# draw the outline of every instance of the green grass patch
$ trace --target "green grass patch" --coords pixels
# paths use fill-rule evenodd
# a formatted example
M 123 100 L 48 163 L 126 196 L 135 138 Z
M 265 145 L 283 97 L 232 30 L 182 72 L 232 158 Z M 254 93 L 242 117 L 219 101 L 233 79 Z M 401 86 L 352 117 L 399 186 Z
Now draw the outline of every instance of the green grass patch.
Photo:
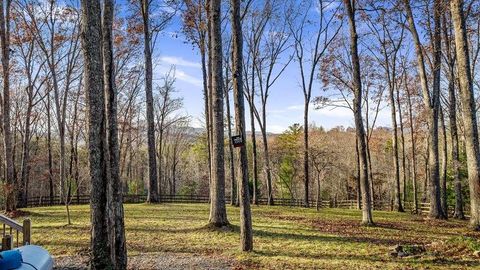
M 360 227 L 361 212 L 357 210 L 335 209 L 321 209 L 320 213 L 312 209 L 281 207 L 253 206 L 254 253 L 242 253 L 239 248 L 239 208 L 228 206 L 228 218 L 232 225 L 228 230 L 213 230 L 205 226 L 208 222 L 209 206 L 205 204 L 125 204 L 127 244 L 129 255 L 134 255 L 153 252 L 176 252 L 227 257 L 238 261 L 239 268 L 250 269 L 414 269 L 423 268 L 434 269 L 438 268 L 461 269 L 469 267 L 480 267 L 479 258 L 475 258 L 472 251 L 479 249 L 480 234 L 469 231 L 467 222 L 455 220 L 443 221 L 435 221 L 404 213 L 374 211 L 374 217 L 377 227 Z M 90 208 L 86 206 L 71 206 L 72 225 L 66 225 L 65 209 L 59 206 L 25 209 L 32 222 L 32 243 L 45 246 L 54 256 L 87 254 L 90 241 Z M 398 244 L 407 245 L 425 245 L 427 251 L 419 256 L 403 258 L 395 258 L 388 255 L 391 247 Z

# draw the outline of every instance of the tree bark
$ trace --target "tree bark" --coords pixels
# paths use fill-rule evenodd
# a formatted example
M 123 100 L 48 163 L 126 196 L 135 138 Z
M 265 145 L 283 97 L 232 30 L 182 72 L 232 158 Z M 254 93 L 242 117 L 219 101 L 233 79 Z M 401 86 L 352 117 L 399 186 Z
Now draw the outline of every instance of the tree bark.
M 356 173 L 355 178 L 356 182 L 357 194 L 356 200 L 357 202 L 357 209 L 361 209 L 362 207 L 361 192 L 360 173 L 360 162 L 359 149 L 358 138 L 356 138 L 355 143 L 355 149 L 356 165 L 355 170 L 356 168 Z
M 51 106 L 50 95 L 50 90 L 49 88 L 46 96 L 47 102 L 46 101 L 47 119 L 47 140 L 48 162 L 48 168 L 49 174 L 48 172 L 49 184 L 49 189 L 50 205 L 54 205 L 54 193 L 53 172 L 53 166 L 52 153 L 51 132 L 51 117 L 50 110 Z
M 468 43 L 463 5 L 463 0 L 451 0 L 450 6 L 455 33 L 455 39 L 457 62 L 457 70 L 460 83 L 460 95 L 462 107 L 463 118 L 467 159 L 468 174 L 470 194 L 470 224 L 474 230 L 480 230 L 480 151 L 479 147 L 477 122 L 475 102 L 473 86 L 468 47 Z
M 10 118 L 10 40 L 10 12 L 11 0 L 2 0 L 0 3 L 0 30 L 1 54 L 3 90 L 3 107 L 2 105 L 3 127 L 4 157 L 6 172 L 6 182 L 4 187 L 5 195 L 5 210 L 8 212 L 16 210 L 15 197 L 15 179 L 14 166 L 13 153 L 12 136 Z
M 230 177 L 230 183 L 231 187 L 230 192 L 230 202 L 232 206 L 237 205 L 238 199 L 237 201 L 237 196 L 236 187 L 237 183 L 235 179 L 235 161 L 233 146 L 231 138 L 232 136 L 232 128 L 230 106 L 230 101 L 229 96 L 228 85 L 226 85 L 227 90 L 225 92 L 225 99 L 227 115 L 227 123 L 228 137 L 229 135 L 228 142 L 228 148 L 230 159 L 229 157 Z M 232 66 L 234 65 L 232 61 Z M 227 80 L 228 82 L 228 77 Z
M 374 225 L 371 208 L 371 202 L 369 185 L 367 163 L 365 135 L 365 130 L 363 124 L 361 102 L 362 104 L 362 87 L 360 71 L 360 62 L 358 54 L 358 35 L 356 30 L 355 9 L 355 1 L 351 2 L 351 0 L 344 0 L 344 4 L 346 8 L 350 29 L 350 51 L 353 68 L 353 73 L 354 103 L 354 113 L 356 130 L 356 134 L 359 144 L 359 153 L 361 169 L 360 172 L 360 177 L 362 196 L 362 224 L 369 226 Z
M 441 204 L 442 210 L 445 215 L 445 218 L 448 218 L 447 192 L 447 165 L 448 160 L 447 155 L 448 157 L 447 147 L 448 141 L 447 143 L 447 138 L 444 115 L 441 107 L 440 109 L 440 119 L 439 119 L 442 131 L 442 140 L 443 144 L 442 155 L 442 159 L 441 168 L 442 168 L 440 177 L 441 197 Z
M 113 44 L 112 29 L 114 13 L 114 5 L 113 0 L 104 0 L 103 19 L 102 32 L 103 30 L 103 43 L 104 85 L 106 100 L 107 143 L 108 147 L 110 177 L 108 185 L 109 222 L 110 245 L 111 249 L 111 256 L 115 269 L 121 270 L 127 268 L 127 254 L 124 221 L 124 216 L 122 186 L 120 177 L 119 158 L 118 126 L 117 123 L 117 91 L 115 81 L 113 51 Z
M 366 148 L 367 156 L 368 168 L 369 184 L 370 190 L 370 194 L 372 209 L 375 209 L 375 193 L 374 186 L 375 188 L 374 181 L 373 172 L 371 156 L 370 147 L 370 139 L 368 135 L 367 137 L 366 144 L 367 150 Z
M 403 175 L 402 173 L 403 191 L 403 207 L 407 207 L 405 206 L 407 199 L 407 180 L 406 159 L 405 141 L 404 130 L 403 117 L 400 96 L 400 88 L 399 90 L 397 86 L 396 97 L 397 104 L 399 119 L 400 133 L 400 137 L 402 149 L 402 169 Z
M 263 126 L 261 127 L 262 139 L 264 155 L 264 168 L 266 176 L 267 192 L 267 205 L 274 205 L 273 190 L 271 173 L 270 162 L 270 158 L 269 154 L 267 137 L 266 126 L 266 112 L 265 107 L 262 111 Z
M 434 0 L 434 17 L 435 25 L 432 43 L 434 51 L 433 56 L 433 80 L 432 93 L 430 93 L 425 66 L 424 55 L 423 49 L 420 40 L 415 24 L 414 19 L 409 0 L 404 0 L 405 8 L 410 31 L 414 42 L 417 59 L 417 64 L 423 96 L 424 106 L 427 112 L 427 119 L 429 127 L 429 155 L 430 179 L 431 183 L 430 188 L 430 208 L 429 217 L 437 219 L 444 219 L 445 215 L 442 210 L 441 206 L 440 193 L 439 157 L 438 144 L 438 123 L 440 96 L 440 75 L 441 53 L 440 22 L 440 0 Z
M 317 171 L 317 188 L 316 205 L 316 211 L 319 211 L 322 203 L 321 200 L 321 189 L 320 176 L 320 172 Z
M 258 177 L 257 154 L 257 149 L 255 121 L 255 117 L 254 113 L 255 107 L 254 103 L 255 91 L 255 78 L 254 74 L 255 70 L 252 66 L 252 93 L 250 93 L 249 105 L 250 113 L 251 138 L 252 144 L 252 167 L 253 189 L 253 196 L 252 200 L 255 205 L 258 205 Z
M 304 142 L 304 153 L 303 157 L 304 177 L 304 207 L 309 207 L 309 173 L 309 127 L 308 112 L 310 103 L 310 99 L 311 89 L 310 87 L 310 93 L 309 91 L 308 96 L 305 96 L 304 105 L 304 134 L 303 138 Z
M 240 17 L 240 0 L 231 0 L 232 11 L 231 12 L 233 46 L 232 50 L 233 54 L 232 65 L 235 109 L 235 124 L 236 134 L 240 136 L 244 139 L 246 138 L 245 123 L 245 114 L 243 80 L 243 65 L 243 42 L 242 29 Z M 253 251 L 253 240 L 252 221 L 250 205 L 250 198 L 248 180 L 248 165 L 246 144 L 244 143 L 239 149 L 240 169 L 238 179 L 239 183 L 238 195 L 240 199 L 240 227 L 241 249 L 244 251 Z
M 216 227 L 220 227 L 228 225 L 225 203 L 225 179 L 224 156 L 224 105 L 223 88 L 222 49 L 221 26 L 221 9 L 220 0 L 210 0 L 209 11 L 209 21 L 211 25 L 211 47 L 212 83 L 211 87 L 213 96 L 212 104 L 213 102 L 213 127 L 212 178 L 210 189 L 210 196 L 211 200 L 210 211 L 210 216 L 209 223 Z
M 91 186 L 91 201 L 90 205 L 91 211 L 91 250 L 90 269 L 109 269 L 113 267 L 110 255 L 110 247 L 109 242 L 107 200 L 108 174 L 108 153 L 106 137 L 105 98 L 104 92 L 102 51 L 98 48 L 102 48 L 101 11 L 100 2 L 93 0 L 81 0 L 82 11 L 81 30 L 81 36 L 85 69 L 84 73 L 85 91 L 87 96 L 88 134 L 89 157 Z
M 457 119 L 457 110 L 456 106 L 457 101 L 455 87 L 455 74 L 456 70 L 455 63 L 455 50 L 451 52 L 451 38 L 452 34 L 447 31 L 447 24 L 446 17 L 444 14 L 443 19 L 444 38 L 446 46 L 446 50 L 448 69 L 448 100 L 449 102 L 448 113 L 450 129 L 450 135 L 452 151 L 452 162 L 453 178 L 455 194 L 455 208 L 453 217 L 459 219 L 465 219 L 463 208 L 462 182 L 461 182 L 459 169 L 461 164 L 459 153 L 459 145 Z
M 412 174 L 413 196 L 413 213 L 418 214 L 418 203 L 417 180 L 417 175 L 416 152 L 416 144 L 414 131 L 413 112 L 410 92 L 408 88 L 408 83 L 406 73 L 405 71 L 404 75 L 405 87 L 405 91 L 407 95 L 407 100 L 409 112 L 409 119 L 411 142 L 412 165 Z
M 33 86 L 31 83 L 30 74 L 27 74 L 29 83 L 30 84 L 26 87 L 30 88 L 28 96 L 27 112 L 25 118 L 25 127 L 23 140 L 22 145 L 22 150 L 21 173 L 20 190 L 18 190 L 19 196 L 19 203 L 20 207 L 27 207 L 28 199 L 28 185 L 30 173 L 30 148 L 31 126 L 31 119 L 33 106 L 32 93 L 31 95 Z
M 149 181 L 147 201 L 149 203 L 155 203 L 159 202 L 157 164 L 156 160 L 155 131 L 154 107 L 153 94 L 153 76 L 151 44 L 150 18 L 150 5 L 151 1 L 147 0 L 141 0 L 141 9 L 143 21 L 144 43 L 145 71 L 145 81 L 146 103 L 147 129 L 148 153 L 148 159 Z
M 211 175 L 212 167 L 211 160 L 212 162 L 211 153 L 211 135 L 210 128 L 211 124 L 210 113 L 210 103 L 208 83 L 208 77 L 206 63 L 206 55 L 205 38 L 204 36 L 202 40 L 201 38 L 200 47 L 201 61 L 202 69 L 203 87 L 204 103 L 205 125 L 206 129 L 207 149 L 208 154 L 207 156 L 208 160 L 207 165 L 208 163 L 208 174 L 209 184 L 211 181 Z
M 395 196 L 395 207 L 398 212 L 404 212 L 402 204 L 401 196 L 400 177 L 399 161 L 398 140 L 398 132 L 396 114 L 395 88 L 394 79 L 395 78 L 391 78 L 390 75 L 389 65 L 387 62 L 387 70 L 386 70 L 389 83 L 389 93 L 391 113 L 392 129 L 392 137 L 393 159 L 394 168 Z

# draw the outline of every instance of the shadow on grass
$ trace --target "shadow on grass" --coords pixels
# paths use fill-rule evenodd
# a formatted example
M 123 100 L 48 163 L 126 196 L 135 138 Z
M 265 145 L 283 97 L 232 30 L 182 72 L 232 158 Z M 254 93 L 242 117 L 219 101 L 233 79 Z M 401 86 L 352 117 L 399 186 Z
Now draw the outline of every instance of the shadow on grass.
M 304 234 L 286 233 L 282 233 L 266 231 L 256 229 L 258 230 L 254 230 L 254 236 L 268 238 L 276 240 L 295 240 L 310 241 L 327 242 L 350 243 L 362 243 L 380 245 L 389 246 L 397 244 L 411 244 L 413 243 L 418 244 L 414 241 L 409 241 L 394 239 L 381 239 L 374 237 L 358 236 L 325 235 L 310 235 Z
M 186 228 L 162 228 L 145 224 L 145 225 L 130 226 L 126 225 L 127 232 L 146 233 L 150 234 L 153 233 L 173 233 L 171 234 L 185 233 L 206 232 L 210 230 L 210 229 L 205 226 Z
M 304 253 L 300 254 L 283 250 L 279 252 L 259 250 L 260 251 L 254 251 L 254 253 L 260 256 L 271 257 L 278 257 L 280 256 L 294 258 L 304 258 L 318 260 L 331 260 L 350 261 L 354 263 L 356 261 L 361 261 L 369 263 L 380 263 L 395 262 L 407 265 L 420 265 L 425 266 L 425 264 L 430 264 L 440 266 L 453 266 L 460 267 L 457 269 L 463 269 L 462 267 L 468 266 L 469 267 L 480 266 L 480 261 L 476 261 L 472 260 L 468 261 L 460 261 L 455 259 L 437 258 L 429 258 L 418 260 L 420 259 L 408 258 L 398 259 L 392 258 L 390 259 L 379 256 L 371 256 L 352 254 L 345 255 L 333 254 L 306 254 Z

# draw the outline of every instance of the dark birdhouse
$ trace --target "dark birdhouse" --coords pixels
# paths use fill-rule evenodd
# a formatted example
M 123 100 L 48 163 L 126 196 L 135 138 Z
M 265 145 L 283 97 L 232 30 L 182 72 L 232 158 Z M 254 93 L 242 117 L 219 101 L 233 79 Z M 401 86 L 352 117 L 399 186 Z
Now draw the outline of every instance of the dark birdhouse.
M 236 135 L 231 137 L 232 141 L 234 147 L 241 147 L 245 144 L 244 143 L 243 139 L 241 135 Z

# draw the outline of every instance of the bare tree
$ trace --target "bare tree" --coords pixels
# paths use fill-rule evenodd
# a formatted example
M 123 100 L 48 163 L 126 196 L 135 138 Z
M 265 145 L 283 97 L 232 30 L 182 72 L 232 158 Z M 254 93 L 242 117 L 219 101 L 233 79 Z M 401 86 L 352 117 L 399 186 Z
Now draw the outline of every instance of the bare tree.
M 355 4 L 355 0 L 344 0 L 344 3 L 350 27 L 350 47 L 351 59 L 353 67 L 353 86 L 355 98 L 354 99 L 354 112 L 356 131 L 356 135 L 359 142 L 360 166 L 361 164 L 360 179 L 362 195 L 362 224 L 370 226 L 374 224 L 372 216 L 370 192 L 369 185 L 367 163 L 365 132 L 363 124 L 361 103 L 362 99 L 362 87 L 360 69 L 360 62 L 358 54 L 358 37 L 356 28 L 355 11 L 356 9 Z
M 159 181 L 156 157 L 155 128 L 154 110 L 153 89 L 153 72 L 152 53 L 155 47 L 159 33 L 164 29 L 175 15 L 178 8 L 174 5 L 175 1 L 162 1 L 154 2 L 150 0 L 138 0 L 138 3 L 142 20 L 144 50 L 145 66 L 145 83 L 147 126 L 147 134 L 149 163 L 149 184 L 147 202 L 154 203 L 159 202 L 160 198 L 159 199 L 158 181 Z M 153 20 L 149 17 L 154 11 L 159 13 L 159 20 Z
M 4 189 L 5 191 L 5 211 L 12 211 L 16 209 L 15 198 L 15 176 L 14 169 L 13 150 L 10 115 L 10 37 L 10 22 L 11 0 L 2 0 L 0 3 L 0 35 L 1 49 L 2 53 L 1 57 L 3 81 L 3 96 L 1 97 L 2 109 L 4 151 L 4 157 L 6 172 L 6 181 Z
M 430 188 L 430 211 L 429 216 L 438 219 L 445 219 L 445 214 L 442 210 L 441 206 L 440 193 L 439 156 L 438 145 L 438 121 L 440 101 L 440 80 L 441 48 L 441 28 L 440 21 L 441 5 L 440 0 L 434 0 L 434 33 L 431 41 L 433 50 L 433 82 L 431 91 L 428 83 L 427 72 L 425 66 L 425 53 L 420 40 L 410 3 L 410 0 L 404 0 L 405 10 L 408 22 L 408 26 L 414 42 L 417 60 L 417 67 L 420 79 L 424 105 L 426 111 L 428 115 L 429 137 L 429 152 L 430 179 L 431 183 Z
M 184 0 L 186 6 L 186 10 L 183 14 L 184 18 L 184 24 L 183 31 L 185 32 L 187 39 L 191 41 L 199 49 L 201 58 L 203 89 L 204 103 L 205 125 L 207 132 L 208 169 L 209 183 L 211 180 L 211 163 L 212 159 L 211 154 L 211 132 L 209 131 L 211 128 L 211 121 L 210 108 L 211 102 L 210 98 L 209 81 L 210 76 L 207 72 L 207 25 L 206 0 Z
M 164 172 L 168 168 L 164 165 L 163 148 L 165 131 L 171 126 L 178 122 L 186 120 L 184 117 L 172 115 L 183 106 L 183 99 L 174 97 L 175 89 L 174 85 L 175 83 L 175 69 L 171 68 L 169 72 L 162 77 L 163 84 L 158 89 L 158 95 L 156 104 L 157 106 L 156 114 L 157 114 L 156 120 L 157 132 L 157 150 L 159 179 L 158 186 L 159 193 L 162 194 L 161 183 L 164 178 Z
M 380 65 L 384 69 L 385 77 L 389 91 L 389 98 L 391 111 L 392 127 L 392 138 L 395 191 L 395 204 L 397 211 L 404 212 L 401 196 L 399 155 L 398 138 L 397 109 L 395 96 L 397 84 L 397 65 L 398 53 L 402 44 L 404 36 L 404 29 L 397 24 L 392 22 L 396 17 L 396 13 L 390 14 L 384 9 L 373 6 L 375 16 L 367 16 L 368 26 L 374 36 L 379 44 L 377 48 L 370 48 L 376 45 L 366 46 L 370 49 Z M 379 51 L 380 55 L 379 57 L 375 51 Z M 399 31 L 394 29 L 400 29 Z
M 108 163 L 109 175 L 107 190 L 108 188 L 108 202 L 109 238 L 111 250 L 111 259 L 114 265 L 115 269 L 127 269 L 127 257 L 126 240 L 124 224 L 123 193 L 120 176 L 119 159 L 118 124 L 117 126 L 117 90 L 115 82 L 115 71 L 113 53 L 113 38 L 112 29 L 114 14 L 114 0 L 104 0 L 102 28 L 103 74 L 104 87 L 106 102 L 106 117 L 108 153 Z
M 440 127 L 442 131 L 442 156 L 441 165 L 440 178 L 441 204 L 442 210 L 445 214 L 445 218 L 448 218 L 447 191 L 447 177 L 448 151 L 447 147 L 448 143 L 447 138 L 447 132 L 445 124 L 445 119 L 442 106 L 440 108 L 439 115 Z
M 304 170 L 304 206 L 309 207 L 309 178 L 310 173 L 309 166 L 309 111 L 312 95 L 312 90 L 314 85 L 314 81 L 317 76 L 316 72 L 320 61 L 324 56 L 329 45 L 335 38 L 341 29 L 341 25 L 337 26 L 333 25 L 334 19 L 336 18 L 338 8 L 333 11 L 330 10 L 332 4 L 321 0 L 315 1 L 303 1 L 299 4 L 293 1 L 290 16 L 292 18 L 287 20 L 294 42 L 295 58 L 298 63 L 300 72 L 301 84 L 304 100 L 304 123 L 303 128 L 304 136 L 303 140 L 304 146 L 303 164 Z M 319 12 L 319 16 L 318 21 L 313 22 L 310 17 L 310 11 L 315 7 Z M 312 28 L 312 32 L 307 30 Z
M 145 80 L 147 127 L 148 151 L 149 160 L 148 164 L 149 172 L 149 184 L 147 202 L 152 203 L 159 202 L 158 179 L 157 170 L 157 164 L 155 152 L 156 147 L 155 144 L 154 112 L 153 91 L 153 78 L 152 55 L 152 33 L 150 29 L 150 0 L 140 0 L 142 19 L 143 17 L 144 46 L 145 68 Z
M 98 49 L 102 47 L 102 38 L 101 9 L 99 1 L 89 0 L 82 0 L 81 4 L 82 10 L 81 31 L 82 47 L 85 64 L 85 86 L 88 108 L 87 112 L 88 116 L 88 139 L 91 186 L 91 221 L 92 225 L 91 232 L 91 252 L 90 269 L 109 269 L 113 266 L 111 261 L 109 239 L 107 194 L 109 173 L 108 168 L 108 150 L 106 132 L 105 97 L 104 90 L 102 51 Z
M 270 93 L 272 87 L 285 70 L 293 58 L 293 55 L 289 55 L 282 61 L 290 46 L 291 34 L 286 23 L 282 22 L 285 18 L 281 13 L 283 12 L 281 8 L 280 1 L 267 1 L 257 8 L 250 10 L 250 19 L 252 23 L 252 28 L 256 29 L 247 40 L 248 52 L 252 54 L 251 59 L 252 70 L 255 72 L 255 77 L 252 81 L 251 90 L 249 95 L 250 103 L 253 107 L 254 115 L 259 125 L 262 136 L 262 140 L 264 159 L 264 170 L 266 178 L 267 192 L 267 202 L 270 206 L 274 203 L 273 194 L 272 176 L 271 171 L 267 136 L 267 104 Z M 252 101 L 252 97 L 258 94 L 260 97 L 260 110 Z M 256 79 L 258 92 L 253 89 Z
M 210 0 L 208 8 L 209 10 L 209 15 L 208 19 L 211 26 L 211 40 L 209 53 L 211 57 L 212 82 L 211 87 L 213 99 L 212 100 L 212 129 L 213 133 L 212 172 L 212 176 L 210 188 L 210 214 L 209 223 L 216 227 L 220 227 L 228 225 L 225 203 L 225 179 L 224 156 L 224 108 L 223 89 L 222 48 L 221 25 L 221 9 L 220 0 Z
M 28 202 L 31 164 L 31 145 L 32 137 L 34 132 L 32 127 L 38 118 L 35 114 L 34 109 L 43 99 L 45 95 L 41 91 L 46 81 L 42 76 L 43 68 L 45 64 L 45 59 L 41 59 L 36 48 L 36 43 L 35 39 L 31 33 L 29 27 L 22 27 L 27 24 L 25 16 L 17 16 L 15 26 L 13 37 L 14 41 L 12 43 L 15 51 L 18 51 L 19 59 L 19 63 L 26 77 L 26 86 L 24 87 L 27 105 L 25 110 L 24 121 L 22 131 L 22 147 L 20 180 L 18 187 L 18 201 L 17 205 L 21 207 L 26 207 Z M 22 13 L 17 11 L 17 14 L 24 14 Z
M 451 20 L 447 21 L 447 17 L 444 13 L 442 17 L 443 31 L 443 35 L 445 46 L 445 59 L 448 69 L 448 114 L 450 130 L 450 134 L 452 154 L 452 161 L 453 177 L 455 192 L 455 210 L 453 216 L 454 218 L 463 219 L 465 218 L 463 208 L 463 204 L 462 183 L 460 177 L 460 173 L 459 169 L 461 164 L 459 152 L 459 144 L 457 120 L 457 100 L 455 88 L 456 82 L 456 70 L 455 66 L 456 60 L 453 36 L 453 28 Z
M 409 83 L 407 71 L 407 67 L 404 59 L 403 58 L 401 63 L 404 87 L 404 90 L 407 96 L 407 100 L 409 121 L 410 132 L 411 150 L 412 175 L 413 195 L 413 211 L 416 215 L 418 213 L 419 205 L 418 207 L 417 176 L 417 160 L 416 147 L 415 130 L 413 118 L 413 110 L 411 92 L 412 90 L 408 87 Z
M 67 156 L 66 145 L 67 145 L 66 122 L 67 116 L 68 98 L 72 89 L 81 76 L 79 61 L 80 56 L 79 41 L 80 16 L 77 9 L 68 6 L 64 9 L 59 9 L 58 4 L 54 1 L 49 1 L 47 6 L 35 1 L 33 6 L 26 4 L 24 9 L 27 13 L 30 21 L 30 31 L 35 34 L 36 42 L 43 53 L 47 64 L 49 77 L 53 94 L 54 109 L 60 144 L 60 156 L 59 158 L 60 168 L 59 180 L 61 201 L 65 202 L 67 197 L 66 182 Z M 41 14 L 40 18 L 37 14 Z
M 231 0 L 232 48 L 232 64 L 235 117 L 235 126 L 236 134 L 245 140 L 246 136 L 245 127 L 245 112 L 243 86 L 243 40 L 242 27 L 240 15 L 240 0 Z M 252 221 L 250 205 L 250 198 L 248 180 L 248 165 L 246 144 L 244 143 L 239 150 L 240 167 L 238 181 L 238 193 L 240 204 L 240 223 L 241 247 L 243 251 L 253 251 L 253 242 Z
M 468 175 L 470 191 L 470 201 L 471 213 L 470 223 L 473 229 L 480 230 L 480 153 L 478 137 L 477 120 L 475 107 L 471 69 L 468 48 L 468 42 L 465 23 L 465 17 L 464 13 L 463 0 L 451 0 L 450 7 L 455 34 L 455 39 L 458 77 L 460 82 L 460 96 L 462 103 L 462 109 L 467 157 Z
M 253 191 L 252 200 L 254 204 L 258 204 L 258 164 L 257 145 L 255 121 L 256 121 L 255 115 L 256 105 L 255 107 L 256 87 L 256 75 L 254 63 L 258 62 L 260 41 L 268 20 L 268 16 L 261 16 L 257 17 L 250 13 L 244 13 L 249 15 L 249 22 L 247 30 L 243 32 L 246 42 L 246 48 L 245 57 L 243 57 L 244 66 L 242 69 L 245 77 L 244 84 L 245 89 L 244 93 L 248 101 L 249 106 L 250 126 L 250 134 L 252 145 L 252 169 Z

